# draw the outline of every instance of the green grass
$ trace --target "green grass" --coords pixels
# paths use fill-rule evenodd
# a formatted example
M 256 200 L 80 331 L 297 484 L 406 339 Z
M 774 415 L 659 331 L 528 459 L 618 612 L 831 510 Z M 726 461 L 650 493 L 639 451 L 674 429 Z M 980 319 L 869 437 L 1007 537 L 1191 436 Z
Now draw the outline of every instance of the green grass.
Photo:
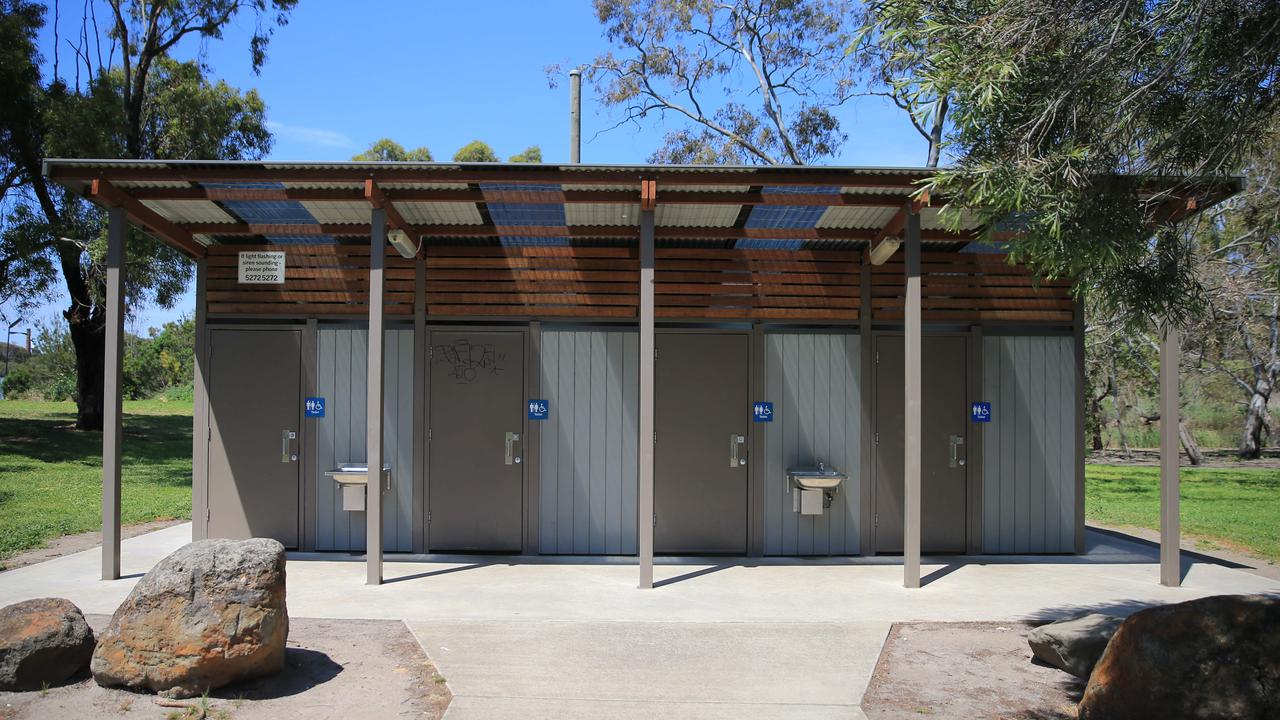
M 1280 562 L 1280 469 L 1191 469 L 1183 468 L 1181 472 L 1181 521 L 1183 534 L 1244 550 L 1275 562 Z M 1159 468 L 1107 465 L 1086 465 L 1086 514 L 1088 520 L 1114 526 L 1131 526 L 1159 529 Z
M 0 560 L 19 551 L 42 546 L 49 537 L 101 529 L 102 433 L 73 431 L 75 407 L 71 402 L 53 402 L 0 400 Z M 191 454 L 192 406 L 190 402 L 149 400 L 125 402 L 122 481 L 122 521 L 126 524 L 162 519 L 191 517 Z

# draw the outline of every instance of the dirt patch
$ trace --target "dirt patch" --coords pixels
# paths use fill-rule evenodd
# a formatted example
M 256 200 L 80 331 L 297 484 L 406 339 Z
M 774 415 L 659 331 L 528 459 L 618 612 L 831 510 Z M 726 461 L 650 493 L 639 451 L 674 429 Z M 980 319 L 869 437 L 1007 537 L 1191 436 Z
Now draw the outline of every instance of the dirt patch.
M 192 720 L 203 717 L 213 720 L 297 719 L 302 720 L 406 717 L 440 719 L 452 697 L 446 685 L 402 621 L 334 620 L 291 618 L 285 670 L 271 677 L 224 687 L 203 698 L 176 702 L 183 707 L 158 706 L 155 695 L 99 687 L 86 672 L 65 685 L 42 691 L 18 693 L 0 692 L 0 720 L 105 717 Z M 93 614 L 86 617 L 97 632 L 104 628 L 110 617 Z
M 1258 460 L 1242 460 L 1235 449 L 1202 449 L 1205 459 L 1204 465 L 1192 466 L 1184 453 L 1179 456 L 1180 466 L 1186 468 L 1273 469 L 1280 468 L 1280 448 L 1266 448 Z M 1086 462 L 1093 464 L 1136 466 L 1158 466 L 1160 457 L 1159 449 L 1134 448 L 1128 456 L 1118 449 L 1109 449 L 1089 452 Z
M 983 623 L 902 623 L 893 625 L 862 703 L 863 710 L 872 720 L 927 717 L 966 718 L 999 718 L 1007 720 L 1058 720 L 1077 717 L 1076 706 L 1084 684 L 1063 671 L 1033 661 L 1025 636 L 1031 626 L 1020 623 Z
M 0 571 L 15 569 L 100 546 L 102 542 L 100 531 L 87 532 L 61 536 L 49 539 L 44 547 L 24 551 L 0 560 Z M 189 521 L 185 519 L 168 519 L 128 525 L 122 527 L 122 538 L 126 539 Z

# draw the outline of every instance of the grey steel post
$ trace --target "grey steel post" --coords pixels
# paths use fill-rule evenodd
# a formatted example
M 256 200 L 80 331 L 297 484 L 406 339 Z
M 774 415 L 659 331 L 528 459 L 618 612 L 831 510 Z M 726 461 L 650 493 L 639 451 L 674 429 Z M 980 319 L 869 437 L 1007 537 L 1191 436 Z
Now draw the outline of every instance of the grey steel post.
M 121 573 L 121 543 L 120 526 L 121 510 L 122 410 L 124 301 L 126 213 L 122 207 L 113 207 L 108 210 L 109 223 L 106 263 L 106 314 L 104 371 L 102 547 L 102 580 L 118 580 Z
M 426 267 L 424 258 L 418 257 L 415 263 L 414 326 L 413 397 L 413 438 L 425 438 L 427 419 L 426 386 L 427 370 L 426 291 Z M 415 442 L 413 477 L 413 547 L 415 553 L 427 553 L 426 532 L 427 501 L 426 484 L 426 469 L 424 443 Z
M 640 217 L 640 267 L 639 290 L 640 295 L 639 332 L 640 373 L 639 378 L 639 409 L 638 530 L 640 575 L 638 588 L 649 589 L 653 587 L 654 523 L 654 437 L 655 346 L 654 323 L 654 210 L 642 210 Z
M 1180 558 L 1180 506 L 1179 447 L 1178 425 L 1179 421 L 1179 330 L 1168 323 L 1163 331 L 1160 349 L 1160 372 L 1159 376 L 1160 394 L 1160 576 L 1162 585 L 1176 587 L 1181 585 Z
M 192 540 L 208 538 L 208 487 L 207 464 L 209 440 L 207 380 L 208 363 L 207 312 L 207 259 L 201 258 L 196 260 L 196 269 L 194 363 L 193 392 L 193 439 Z
M 1075 459 L 1073 470 L 1075 475 L 1074 516 L 1075 538 L 1074 536 L 1074 554 L 1081 555 L 1086 552 L 1085 479 L 1085 395 L 1087 388 L 1085 329 L 1085 304 L 1083 299 L 1076 299 L 1073 311 L 1073 344 L 1075 355 Z
M 571 163 L 576 164 L 580 162 L 581 100 L 581 69 L 575 68 L 569 72 L 570 82 L 571 103 L 570 114 L 570 141 Z
M 366 544 L 367 584 L 377 585 L 382 583 L 382 549 L 383 545 L 382 492 L 384 487 L 381 470 L 384 462 L 383 433 L 384 387 L 384 282 L 386 247 L 386 212 L 382 207 L 371 210 L 367 375 L 367 399 L 366 420 L 367 424 L 366 453 L 368 472 L 366 507 Z
M 872 413 L 872 403 L 874 380 L 873 320 L 872 307 L 872 268 L 868 249 L 862 253 L 859 283 L 859 342 L 860 388 L 859 392 L 860 444 L 859 490 L 860 520 L 860 548 L 863 555 L 875 554 L 874 504 L 872 495 L 874 466 L 872 460 L 874 429 L 874 417 Z
M 921 502 L 921 421 L 922 380 L 921 259 L 920 216 L 911 210 L 907 217 L 905 249 L 906 269 L 904 343 L 905 426 L 904 431 L 905 458 L 904 463 L 904 588 L 920 588 Z

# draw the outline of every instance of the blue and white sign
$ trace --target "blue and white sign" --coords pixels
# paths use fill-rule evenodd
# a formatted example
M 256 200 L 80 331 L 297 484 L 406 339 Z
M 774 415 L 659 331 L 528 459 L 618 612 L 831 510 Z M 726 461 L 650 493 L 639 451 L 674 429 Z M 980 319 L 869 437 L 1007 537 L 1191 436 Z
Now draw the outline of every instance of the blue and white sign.
M 755 402 L 753 405 L 753 422 L 772 422 L 774 411 L 772 402 Z
M 304 413 L 305 417 L 310 417 L 321 418 L 325 417 L 326 402 L 324 397 L 306 397 L 304 403 Z
M 528 403 L 528 420 L 547 420 L 549 416 L 549 402 L 544 399 L 531 399 Z
M 971 421 L 977 423 L 987 423 L 991 421 L 992 413 L 991 403 L 987 402 L 973 402 L 971 406 Z

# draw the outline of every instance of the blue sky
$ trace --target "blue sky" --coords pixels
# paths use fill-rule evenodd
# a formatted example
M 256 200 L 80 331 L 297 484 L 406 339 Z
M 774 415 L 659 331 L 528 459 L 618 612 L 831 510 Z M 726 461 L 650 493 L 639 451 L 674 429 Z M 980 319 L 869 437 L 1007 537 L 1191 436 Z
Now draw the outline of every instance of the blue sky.
M 438 160 L 448 160 L 456 149 L 476 138 L 487 141 L 504 158 L 537 143 L 547 162 L 568 162 L 568 79 L 551 89 L 544 68 L 557 63 L 569 68 L 609 50 L 589 0 L 455 2 L 303 0 L 287 26 L 277 29 L 260 75 L 252 75 L 247 44 L 255 21 L 249 15 L 238 18 L 222 40 L 183 43 L 174 54 L 184 59 L 202 55 L 214 76 L 242 89 L 256 88 L 265 100 L 275 141 L 272 160 L 346 160 L 379 138 L 388 136 L 409 147 L 428 146 Z M 927 147 L 899 110 L 880 98 L 860 98 L 839 109 L 848 141 L 834 165 L 922 165 Z M 593 89 L 583 89 L 583 162 L 643 163 L 667 131 L 681 126 L 676 120 L 612 129 L 619 117 L 596 103 Z M 140 308 L 129 321 L 135 333 L 193 311 L 195 301 L 189 292 L 173 309 Z M 65 40 L 78 34 L 80 20 L 75 6 L 63 6 L 61 65 L 64 73 L 72 55 Z M 41 45 L 48 66 L 54 49 L 51 12 Z M 36 313 L 42 319 L 56 318 L 65 301 L 60 299 Z M 110 13 L 99 9 L 100 21 Z

